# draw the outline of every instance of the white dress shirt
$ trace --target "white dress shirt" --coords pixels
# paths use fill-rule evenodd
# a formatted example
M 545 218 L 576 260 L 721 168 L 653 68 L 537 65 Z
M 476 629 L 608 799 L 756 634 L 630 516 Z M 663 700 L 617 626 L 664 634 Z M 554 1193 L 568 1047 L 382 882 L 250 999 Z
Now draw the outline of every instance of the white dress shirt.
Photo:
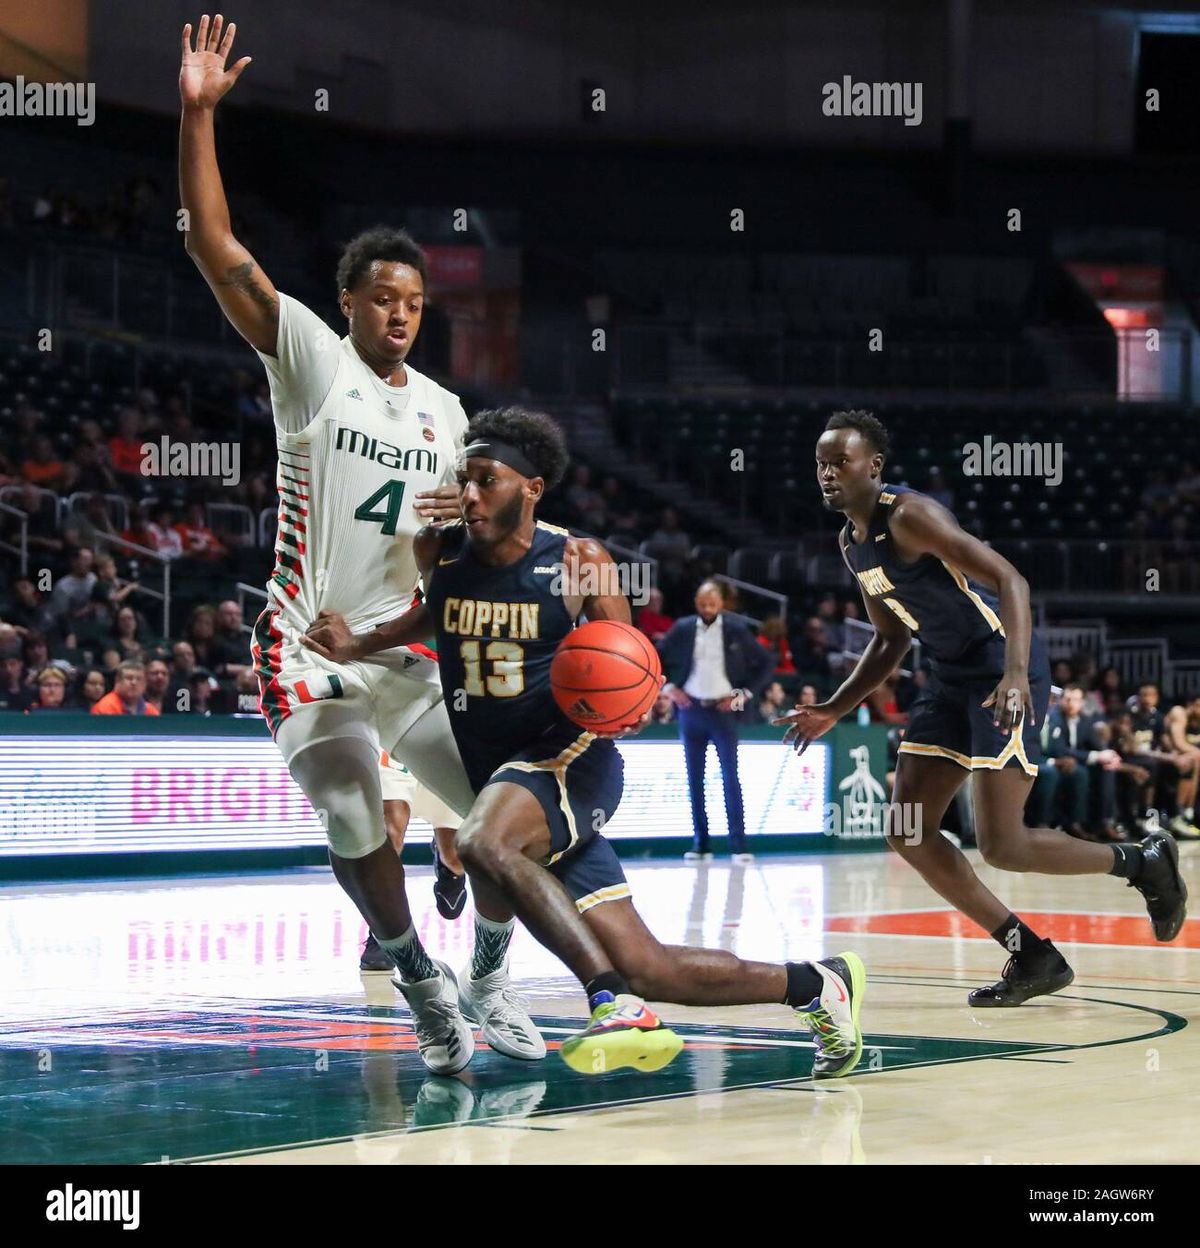
M 718 614 L 711 624 L 706 625 L 702 619 L 697 619 L 693 657 L 692 670 L 684 686 L 684 691 L 690 698 L 698 700 L 717 700 L 731 696 L 734 692 L 726 672 L 723 637 L 723 616 Z

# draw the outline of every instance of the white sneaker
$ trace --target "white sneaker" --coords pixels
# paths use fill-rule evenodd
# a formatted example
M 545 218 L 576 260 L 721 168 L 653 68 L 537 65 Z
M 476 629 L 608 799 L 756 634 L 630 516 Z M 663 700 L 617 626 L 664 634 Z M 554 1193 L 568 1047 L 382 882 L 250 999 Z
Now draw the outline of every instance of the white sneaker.
M 713 860 L 713 854 L 707 851 L 703 852 L 689 850 L 684 853 L 683 857 L 685 861 L 694 861 L 706 862 Z
M 473 1055 L 474 1041 L 472 1030 L 463 1017 L 459 1007 L 459 989 L 453 973 L 445 963 L 433 960 L 439 972 L 438 976 L 413 983 L 402 982 L 397 971 L 391 980 L 405 998 L 410 1008 L 421 1059 L 434 1074 L 451 1075 L 465 1068 Z
M 480 1027 L 483 1038 L 494 1049 L 514 1059 L 535 1061 L 545 1057 L 547 1050 L 545 1042 L 529 1015 L 520 996 L 512 985 L 506 966 L 477 979 L 471 979 L 469 963 L 462 971 L 459 997 L 462 1015 Z
M 735 864 L 739 864 L 743 865 L 752 863 L 756 860 L 754 854 L 749 852 L 743 851 L 731 855 L 731 862 Z

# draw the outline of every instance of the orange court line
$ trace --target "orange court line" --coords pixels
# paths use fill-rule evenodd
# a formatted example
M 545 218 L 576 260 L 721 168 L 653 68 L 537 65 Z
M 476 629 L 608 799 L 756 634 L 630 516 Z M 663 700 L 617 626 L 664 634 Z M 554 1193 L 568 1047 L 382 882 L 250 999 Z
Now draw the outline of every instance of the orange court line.
M 1154 939 L 1148 918 L 1143 915 L 1088 914 L 1022 911 L 1019 917 L 1038 933 L 1052 940 L 1067 943 L 1142 946 L 1158 946 L 1164 948 L 1200 948 L 1200 919 L 1188 919 L 1174 941 L 1164 946 Z M 826 930 L 836 932 L 855 932 L 981 940 L 991 939 L 972 920 L 954 910 L 928 910 L 915 912 L 885 912 L 873 915 L 832 917 L 826 920 Z

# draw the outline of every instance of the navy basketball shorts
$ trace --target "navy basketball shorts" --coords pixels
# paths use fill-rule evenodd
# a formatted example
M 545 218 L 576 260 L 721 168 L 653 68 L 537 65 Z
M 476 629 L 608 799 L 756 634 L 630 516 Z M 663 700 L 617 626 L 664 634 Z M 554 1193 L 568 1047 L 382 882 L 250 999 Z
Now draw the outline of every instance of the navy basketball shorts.
M 539 801 L 550 831 L 550 851 L 542 863 L 561 881 L 582 914 L 602 903 L 631 897 L 631 891 L 614 848 L 599 832 L 617 809 L 623 790 L 623 760 L 612 741 L 596 739 L 591 733 L 563 728 L 547 733 L 532 746 L 517 753 L 494 771 L 487 783 L 507 782 L 523 786 Z
M 993 693 L 1003 674 L 1004 639 L 994 637 L 964 665 L 942 665 L 912 707 L 899 754 L 948 758 L 966 769 L 996 770 L 1018 765 L 1028 776 L 1035 777 L 1042 758 L 1040 731 L 1047 713 L 1051 685 L 1049 663 L 1042 644 L 1035 638 L 1030 650 L 1029 676 L 1035 718 L 1024 717 L 1019 728 L 1006 735 L 993 721 L 995 708 L 981 705 Z

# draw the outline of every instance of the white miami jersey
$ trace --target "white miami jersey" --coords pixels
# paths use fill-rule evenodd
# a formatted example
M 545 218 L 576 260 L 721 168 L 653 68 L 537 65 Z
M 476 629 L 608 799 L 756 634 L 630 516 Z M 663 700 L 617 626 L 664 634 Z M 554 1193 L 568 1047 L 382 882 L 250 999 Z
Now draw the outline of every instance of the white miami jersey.
M 267 585 L 286 621 L 302 631 L 325 609 L 341 613 L 355 633 L 365 631 L 410 609 L 419 578 L 411 542 L 424 521 L 413 510 L 417 493 L 453 481 L 467 421 L 457 397 L 406 364 L 407 383 L 400 388 L 384 382 L 361 359 L 348 337 L 341 340 L 305 305 L 281 293 L 277 355 L 260 354 L 269 374 L 277 437 L 279 510 L 275 568 Z

